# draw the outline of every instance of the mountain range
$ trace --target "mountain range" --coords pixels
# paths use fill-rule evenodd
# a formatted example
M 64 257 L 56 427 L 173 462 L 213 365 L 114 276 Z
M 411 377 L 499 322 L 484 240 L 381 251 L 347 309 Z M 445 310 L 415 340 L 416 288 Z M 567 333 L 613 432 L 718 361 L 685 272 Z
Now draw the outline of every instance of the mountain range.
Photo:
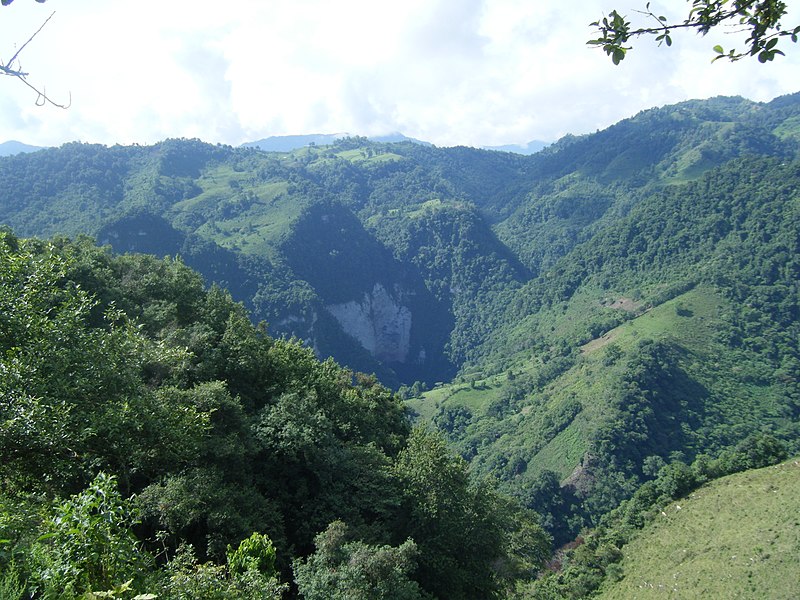
M 336 134 L 312 134 L 271 136 L 257 141 L 245 142 L 240 146 L 255 148 L 270 152 L 290 152 L 307 146 L 328 145 L 338 140 L 352 136 L 346 133 Z M 526 155 L 535 153 L 547 146 L 547 142 L 535 140 L 525 144 L 513 144 L 498 146 L 484 146 L 483 149 L 517 153 Z M 8 141 L 0 143 L 0 157 L 40 150 L 45 147 L 27 145 L 17 141 Z M 366 138 L 373 142 L 384 143 L 390 143 L 407 141 L 425 145 L 433 145 L 428 142 L 408 137 L 400 133 L 378 136 L 373 136 Z
M 539 512 L 557 541 L 570 540 L 582 526 L 594 524 L 666 464 L 716 455 L 757 435 L 770 435 L 800 452 L 800 324 L 800 93 L 761 103 L 728 96 L 650 109 L 592 135 L 566 137 L 530 156 L 462 147 L 440 148 L 410 140 L 376 141 L 358 137 L 269 139 L 239 148 L 175 138 L 149 146 L 111 147 L 78 143 L 0 159 L 0 221 L 21 236 L 89 235 L 117 251 L 179 256 L 211 283 L 226 287 L 273 335 L 299 338 L 319 355 L 371 374 L 400 392 L 417 419 L 439 428 L 477 473 L 496 476 L 501 486 Z

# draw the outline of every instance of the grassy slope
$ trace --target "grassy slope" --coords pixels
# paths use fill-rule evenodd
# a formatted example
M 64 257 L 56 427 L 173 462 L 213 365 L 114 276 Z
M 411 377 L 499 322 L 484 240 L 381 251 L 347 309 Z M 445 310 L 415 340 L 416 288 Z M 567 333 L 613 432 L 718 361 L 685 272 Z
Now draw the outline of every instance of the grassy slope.
M 800 550 L 800 462 L 794 460 L 783 464 L 725 477 L 696 491 L 687 498 L 664 508 L 664 515 L 645 528 L 637 538 L 623 548 L 623 580 L 606 585 L 601 595 L 604 599 L 654 598 L 796 598 L 800 587 L 800 572 L 797 568 L 797 557 Z
M 485 443 L 511 456 L 514 452 L 529 456 L 526 475 L 531 476 L 544 469 L 555 471 L 563 478 L 569 475 L 587 451 L 590 435 L 602 421 L 608 408 L 604 398 L 609 397 L 614 385 L 617 366 L 612 353 L 622 354 L 632 351 L 638 342 L 645 339 L 666 340 L 683 349 L 681 367 L 708 391 L 704 401 L 709 428 L 698 432 L 697 444 L 728 442 L 725 438 L 733 433 L 717 426 L 719 422 L 734 421 L 753 431 L 765 419 L 776 394 L 780 392 L 761 371 L 755 355 L 733 351 L 714 339 L 716 331 L 721 328 L 728 305 L 711 287 L 700 286 L 649 310 L 596 338 L 583 346 L 581 355 L 574 366 L 550 382 L 543 388 L 527 395 L 516 414 L 510 416 L 497 431 L 498 437 Z M 439 387 L 408 403 L 424 421 L 431 421 L 441 407 L 466 406 L 476 418 L 488 423 L 487 410 L 502 395 L 509 378 L 507 373 L 475 380 L 475 384 L 461 382 Z M 553 430 L 554 435 L 544 443 L 540 435 L 543 423 L 559 422 L 577 400 L 581 410 L 567 423 Z M 554 315 L 551 323 L 555 332 L 567 333 L 577 318 L 569 309 L 561 316 Z M 519 359 L 512 370 L 517 378 L 535 373 L 541 366 L 540 361 Z M 730 373 L 730 377 L 722 379 L 717 376 L 719 371 Z M 607 297 L 594 302 L 614 305 Z M 471 431 L 477 435 L 480 430 L 473 424 Z M 550 328 L 540 322 L 540 331 Z

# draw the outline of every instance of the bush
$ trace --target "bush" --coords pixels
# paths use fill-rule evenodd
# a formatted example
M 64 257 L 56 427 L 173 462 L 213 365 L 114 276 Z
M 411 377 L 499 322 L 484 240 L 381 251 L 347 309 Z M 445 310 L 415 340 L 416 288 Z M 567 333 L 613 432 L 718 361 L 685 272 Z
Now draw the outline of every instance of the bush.
M 86 490 L 73 496 L 56 508 L 55 513 L 46 525 L 46 533 L 37 540 L 32 549 L 32 591 L 57 590 L 61 598 L 101 590 L 109 590 L 131 580 L 137 580 L 152 562 L 151 557 L 140 548 L 130 529 L 137 520 L 128 500 L 122 499 L 117 488 L 115 478 L 100 472 Z

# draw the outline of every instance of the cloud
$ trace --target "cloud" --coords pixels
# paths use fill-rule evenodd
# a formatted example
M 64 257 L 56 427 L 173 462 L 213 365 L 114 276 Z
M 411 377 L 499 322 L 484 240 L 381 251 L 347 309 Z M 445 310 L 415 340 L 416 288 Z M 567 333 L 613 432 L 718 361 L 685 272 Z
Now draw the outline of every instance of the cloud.
M 584 45 L 592 33 L 587 24 L 615 5 L 604 0 L 576 0 L 570 3 L 523 0 L 413 0 L 379 2 L 360 0 L 322 1 L 182 0 L 117 3 L 100 0 L 50 0 L 45 4 L 17 2 L 1 11 L 0 40 L 21 40 L 55 9 L 55 17 L 25 52 L 26 65 L 55 97 L 72 92 L 73 106 L 67 111 L 35 107 L 31 92 L 12 81 L 0 81 L 4 87 L 0 140 L 12 138 L 35 144 L 56 144 L 75 139 L 108 143 L 147 143 L 178 136 L 235 144 L 276 134 L 330 132 L 377 134 L 398 131 L 442 145 L 523 143 L 533 139 L 554 140 L 564 134 L 594 131 L 652 106 L 720 94 L 739 94 L 759 101 L 794 91 L 800 51 L 787 47 L 788 56 L 766 66 L 747 60 L 734 65 L 709 63 L 715 39 L 676 34 L 673 48 L 659 48 L 644 38 L 618 68 L 601 52 Z

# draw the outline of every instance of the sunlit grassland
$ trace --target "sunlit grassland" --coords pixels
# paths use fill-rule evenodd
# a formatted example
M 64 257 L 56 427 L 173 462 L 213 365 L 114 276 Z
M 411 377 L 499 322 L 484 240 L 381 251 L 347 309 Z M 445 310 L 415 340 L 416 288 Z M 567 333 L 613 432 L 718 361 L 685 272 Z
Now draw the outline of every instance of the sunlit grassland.
M 800 462 L 793 460 L 783 464 L 725 477 L 699 489 L 686 498 L 670 505 L 632 541 L 623 548 L 622 579 L 617 582 L 607 582 L 600 597 L 608 599 L 647 598 L 758 598 L 781 599 L 797 598 L 800 582 L 797 559 L 800 554 Z

